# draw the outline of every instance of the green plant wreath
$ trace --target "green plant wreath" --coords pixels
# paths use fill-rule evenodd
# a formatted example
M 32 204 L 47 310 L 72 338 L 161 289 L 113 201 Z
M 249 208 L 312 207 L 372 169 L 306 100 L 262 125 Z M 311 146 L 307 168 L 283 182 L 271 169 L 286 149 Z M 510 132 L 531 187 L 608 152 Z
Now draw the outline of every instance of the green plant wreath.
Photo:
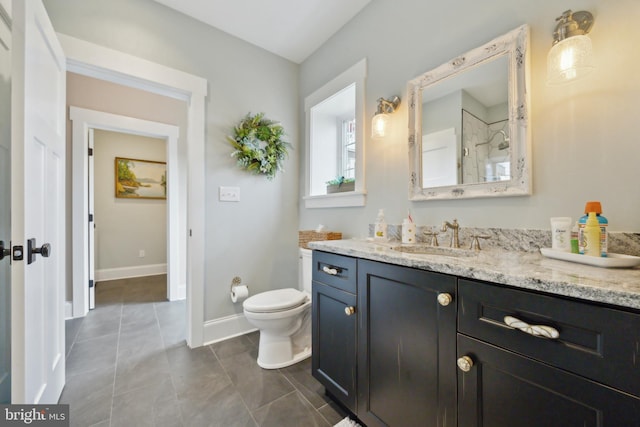
M 263 112 L 252 116 L 249 112 L 234 129 L 234 135 L 226 137 L 235 150 L 231 156 L 236 158 L 238 166 L 253 173 L 266 175 L 269 180 L 273 179 L 277 171 L 283 170 L 283 160 L 288 156 L 288 149 L 292 148 L 291 144 L 282 140 L 284 133 L 283 127 L 278 123 L 265 118 Z

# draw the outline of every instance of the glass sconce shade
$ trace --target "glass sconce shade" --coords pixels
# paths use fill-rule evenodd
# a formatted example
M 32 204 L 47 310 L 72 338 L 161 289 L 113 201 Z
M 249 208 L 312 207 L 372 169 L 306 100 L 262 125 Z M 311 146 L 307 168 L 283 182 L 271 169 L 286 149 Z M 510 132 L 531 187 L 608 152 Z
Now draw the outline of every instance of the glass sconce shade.
M 548 53 L 547 64 L 547 81 L 549 85 L 559 85 L 584 76 L 594 69 L 593 60 L 592 44 L 590 38 L 585 35 L 577 35 L 562 40 L 555 44 Z
M 395 111 L 400 103 L 400 99 L 397 95 L 388 100 L 383 98 L 378 98 L 378 104 L 376 113 L 373 117 L 372 122 L 372 139 L 380 139 L 385 137 L 390 123 L 390 119 L 389 114 L 395 112 Z
M 389 125 L 390 118 L 388 114 L 384 113 L 379 113 L 373 116 L 372 123 L 372 138 L 378 139 L 386 137 L 387 130 Z

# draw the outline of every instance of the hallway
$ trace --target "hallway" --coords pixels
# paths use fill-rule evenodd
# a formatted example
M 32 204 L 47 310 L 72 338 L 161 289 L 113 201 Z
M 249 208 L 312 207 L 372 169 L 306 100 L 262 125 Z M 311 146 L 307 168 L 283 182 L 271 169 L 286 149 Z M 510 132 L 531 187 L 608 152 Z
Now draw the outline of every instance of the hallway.
M 261 369 L 256 365 L 258 332 L 192 350 L 187 347 L 185 340 L 185 301 L 166 302 L 166 276 L 162 275 L 98 283 L 96 291 L 96 308 L 84 318 L 67 320 L 67 382 L 59 403 L 70 403 L 71 426 L 127 426 L 212 426 L 216 427 L 249 426 L 299 427 L 304 426 L 330 426 L 341 420 L 345 414 L 324 396 L 324 388 L 310 376 L 310 359 L 288 368 L 269 371 Z

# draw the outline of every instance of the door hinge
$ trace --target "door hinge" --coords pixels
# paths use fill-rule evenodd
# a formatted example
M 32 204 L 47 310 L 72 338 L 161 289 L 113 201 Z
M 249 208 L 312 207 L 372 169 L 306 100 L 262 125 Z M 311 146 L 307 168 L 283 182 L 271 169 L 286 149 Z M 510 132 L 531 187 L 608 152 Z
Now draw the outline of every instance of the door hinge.
M 93 222 L 94 218 L 93 214 L 89 214 L 89 222 Z
M 11 253 L 12 255 L 11 249 L 11 245 L 9 241 L 9 247 L 5 247 L 5 245 L 4 241 L 0 240 L 0 260 L 2 260 L 6 257 L 8 257 L 11 262 Z
M 89 156 L 93 156 L 93 148 L 88 148 L 88 154 Z
M 94 286 L 94 280 L 89 280 L 89 288 L 93 288 Z

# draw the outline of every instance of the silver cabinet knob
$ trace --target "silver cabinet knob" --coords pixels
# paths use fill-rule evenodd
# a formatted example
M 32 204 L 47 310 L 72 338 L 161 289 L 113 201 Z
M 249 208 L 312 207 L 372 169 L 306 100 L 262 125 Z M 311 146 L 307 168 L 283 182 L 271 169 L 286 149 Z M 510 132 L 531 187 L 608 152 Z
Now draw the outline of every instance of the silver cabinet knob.
M 457 364 L 458 368 L 464 372 L 469 372 L 473 366 L 474 364 L 472 359 L 468 356 L 462 356 L 457 360 Z
M 344 309 L 346 315 L 349 316 L 353 315 L 355 312 L 355 307 L 351 306 L 349 306 L 345 307 L 345 311 Z
M 453 300 L 453 297 L 448 293 L 441 293 L 437 295 L 437 300 L 440 305 L 445 306 L 449 305 Z

